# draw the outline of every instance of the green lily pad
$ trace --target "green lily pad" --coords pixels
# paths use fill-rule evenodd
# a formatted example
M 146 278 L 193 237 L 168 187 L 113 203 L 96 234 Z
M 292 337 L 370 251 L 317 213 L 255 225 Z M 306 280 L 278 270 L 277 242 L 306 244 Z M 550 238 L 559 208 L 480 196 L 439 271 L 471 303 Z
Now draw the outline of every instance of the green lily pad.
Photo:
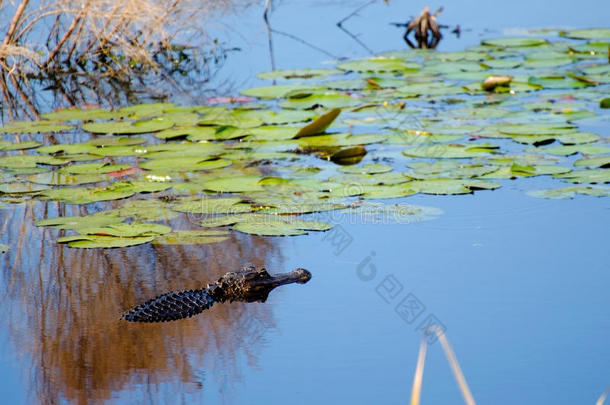
M 338 170 L 344 173 L 371 174 L 375 174 L 388 172 L 392 170 L 392 167 L 387 165 L 379 164 L 373 163 L 375 164 L 366 164 L 361 167 L 353 166 L 344 166 L 339 168 Z
M 49 156 L 29 155 L 12 155 L 10 156 L 6 156 L 0 157 L 0 168 L 17 169 L 37 168 L 38 164 L 51 165 L 63 165 L 69 162 Z
M 203 187 L 207 190 L 219 192 L 246 192 L 263 191 L 264 187 L 260 182 L 263 177 L 259 176 L 239 176 L 235 177 L 222 177 L 204 182 Z
M 491 46 L 495 46 L 504 48 L 521 47 L 526 47 L 539 46 L 544 45 L 548 43 L 546 40 L 537 38 L 523 37 L 525 38 L 507 38 L 487 39 L 482 41 L 483 45 Z
M 76 107 L 54 110 L 53 112 L 42 114 L 41 117 L 47 120 L 68 121 L 80 121 L 103 120 L 107 120 L 124 117 L 126 114 L 115 111 L 110 111 L 98 108 L 82 109 Z
M 162 113 L 171 109 L 175 108 L 176 105 L 172 103 L 145 103 L 121 108 L 117 112 L 125 115 L 141 117 L 145 117 L 158 115 Z
M 610 38 L 610 28 L 592 28 L 588 29 L 576 29 L 561 33 L 564 37 L 579 39 L 593 39 Z
M 79 228 L 78 231 L 84 235 L 93 235 L 108 236 L 124 238 L 155 236 L 166 234 L 170 232 L 171 228 L 164 225 L 148 223 L 116 223 L 103 226 L 84 228 Z
M 3 143 L 5 142 L 0 141 L 0 150 L 8 151 L 15 150 L 22 150 L 35 148 L 40 146 L 42 144 L 41 143 L 34 141 L 26 141 L 14 143 L 9 142 Z
M 322 115 L 309 124 L 300 129 L 293 137 L 295 139 L 307 136 L 310 136 L 322 133 L 332 124 L 339 115 L 341 113 L 341 109 L 335 108 Z
M 574 166 L 578 167 L 597 168 L 602 168 L 606 169 L 610 168 L 610 156 L 601 156 L 597 157 L 592 157 L 588 158 L 580 159 L 574 162 Z
M 103 174 L 76 174 L 74 175 L 62 173 L 55 171 L 53 172 L 49 172 L 29 175 L 25 177 L 29 182 L 46 185 L 64 186 L 86 184 L 102 182 L 108 180 L 107 176 Z
M 129 197 L 136 193 L 132 184 L 128 183 L 117 182 L 105 187 L 96 187 L 92 188 L 78 187 L 70 187 L 58 188 L 46 190 L 41 193 L 40 198 L 44 200 L 56 200 L 63 201 L 70 204 L 87 204 L 92 202 L 116 200 Z
M 309 109 L 320 106 L 330 109 L 334 109 L 358 106 L 362 104 L 362 100 L 349 95 L 329 92 L 321 92 L 302 97 L 288 98 L 278 103 L 279 106 L 283 108 L 296 109 Z
M 229 238 L 229 232 L 212 230 L 182 230 L 178 231 L 174 231 L 158 237 L 152 242 L 153 244 L 172 245 L 182 245 L 205 244 L 223 242 Z
M 281 78 L 288 79 L 304 79 L 324 77 L 332 75 L 343 74 L 344 72 L 340 70 L 332 69 L 292 69 L 290 70 L 278 70 L 270 72 L 266 72 L 258 74 L 257 77 L 264 79 L 272 80 Z
M 417 180 L 410 183 L 411 187 L 421 193 L 428 194 L 442 195 L 465 194 L 469 194 L 478 189 L 494 189 L 500 187 L 498 183 L 480 180 L 467 180 L 445 179 L 428 179 L 424 180 Z
M 259 216 L 255 221 L 239 222 L 233 225 L 231 229 L 244 233 L 265 236 L 290 236 L 306 234 L 306 231 L 325 231 L 331 229 L 333 225 L 318 221 L 294 220 L 280 218 L 276 216 Z
M 241 91 L 242 95 L 251 97 L 255 97 L 263 99 L 274 99 L 283 97 L 289 93 L 297 91 L 305 91 L 310 92 L 319 91 L 323 91 L 324 88 L 316 85 L 296 84 L 288 84 L 286 85 L 279 85 L 256 87 Z
M 242 198 L 236 197 L 231 197 L 227 198 L 205 198 L 182 202 L 172 206 L 172 209 L 179 212 L 192 213 L 203 215 L 232 214 L 243 213 L 252 211 L 253 209 L 250 204 L 244 202 Z
M 594 155 L 610 153 L 610 147 L 596 145 L 585 144 L 581 145 L 557 146 L 545 148 L 532 148 L 525 150 L 529 152 L 545 153 L 553 155 L 567 156 L 579 153 L 586 155 Z
M 131 168 L 131 165 L 127 164 L 112 164 L 101 162 L 94 163 L 73 164 L 65 166 L 58 169 L 57 172 L 63 174 L 103 174 L 122 171 Z
M 495 145 L 487 144 L 473 144 L 469 145 L 449 144 L 436 144 L 434 145 L 426 145 L 405 149 L 402 153 L 406 156 L 428 158 L 468 158 L 495 153 L 495 150 L 499 148 Z
M 18 182 L 9 182 L 5 183 L 0 183 L 0 194 L 22 194 L 37 193 L 49 189 L 49 187 L 45 185 L 28 183 Z
M 569 173 L 565 174 L 559 174 L 554 176 L 562 179 L 569 182 L 576 183 L 593 184 L 610 183 L 610 170 L 606 169 L 587 169 L 585 170 L 574 170 Z
M 144 244 L 152 242 L 156 236 L 128 237 L 129 238 L 97 235 L 73 235 L 57 239 L 59 243 L 67 243 L 69 247 L 78 248 L 117 248 L 126 247 Z
M 162 158 L 157 158 L 148 160 L 140 163 L 138 167 L 148 170 L 163 170 L 180 172 L 183 171 L 189 171 L 212 170 L 226 167 L 232 164 L 231 160 L 223 159 L 210 159 L 205 157 L 185 156 L 186 157 Z
M 40 121 L 33 121 L 13 122 L 0 127 L 0 133 L 43 133 L 68 131 L 74 129 L 74 126 L 68 125 L 55 121 L 42 120 Z
M 149 120 L 139 121 L 114 121 L 82 124 L 82 129 L 92 133 L 100 133 L 105 134 L 109 133 L 120 134 L 140 134 L 157 132 L 171 127 L 175 124 L 171 120 L 164 117 L 157 117 Z
M 390 57 L 378 56 L 365 59 L 344 62 L 337 65 L 337 68 L 345 71 L 368 72 L 415 72 L 419 69 L 419 65 L 415 63 L 405 62 L 403 59 Z
M 87 143 L 96 146 L 100 147 L 117 146 L 126 146 L 137 145 L 145 143 L 146 139 L 139 137 L 129 137 L 107 136 L 97 137 L 89 140 Z
M 37 221 L 33 224 L 40 226 L 50 227 L 56 229 L 66 229 L 77 230 L 83 228 L 88 228 L 103 227 L 108 225 L 120 223 L 123 219 L 121 217 L 113 215 L 89 215 L 85 216 L 74 216 L 50 218 Z
M 606 197 L 610 196 L 610 187 L 600 186 L 578 186 L 574 187 L 569 187 L 557 189 L 545 190 L 532 190 L 527 192 L 528 195 L 539 198 L 556 199 L 572 199 L 578 194 L 600 197 Z
M 417 179 L 448 178 L 460 179 L 461 178 L 472 178 L 481 176 L 496 170 L 498 166 L 477 164 L 468 164 L 457 161 L 449 160 L 439 160 L 434 162 L 425 162 L 419 161 L 415 162 L 411 162 L 407 165 L 413 169 L 413 171 L 405 174 L 411 177 Z

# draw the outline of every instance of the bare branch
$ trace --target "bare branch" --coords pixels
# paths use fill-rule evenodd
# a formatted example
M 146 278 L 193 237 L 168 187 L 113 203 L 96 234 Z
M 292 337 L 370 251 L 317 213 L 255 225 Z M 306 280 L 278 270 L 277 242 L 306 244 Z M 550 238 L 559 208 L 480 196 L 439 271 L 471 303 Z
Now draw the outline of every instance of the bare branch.
M 30 0 L 22 0 L 18 7 L 12 20 L 8 31 L 3 41 L 2 45 L 5 46 L 9 44 L 16 29 L 17 25 L 21 18 Z

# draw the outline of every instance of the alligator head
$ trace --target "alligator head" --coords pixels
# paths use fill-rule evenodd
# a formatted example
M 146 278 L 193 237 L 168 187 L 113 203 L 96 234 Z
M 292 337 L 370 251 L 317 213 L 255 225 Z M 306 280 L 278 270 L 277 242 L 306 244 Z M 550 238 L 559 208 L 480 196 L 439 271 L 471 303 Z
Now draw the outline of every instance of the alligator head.
M 270 292 L 277 287 L 281 285 L 293 283 L 303 284 L 308 282 L 312 276 L 308 270 L 298 268 L 290 272 L 273 275 L 269 274 L 264 267 L 258 268 L 251 266 L 238 271 L 228 272 L 215 283 L 208 286 L 210 294 L 215 301 L 220 302 L 228 301 L 261 302 L 265 302 Z

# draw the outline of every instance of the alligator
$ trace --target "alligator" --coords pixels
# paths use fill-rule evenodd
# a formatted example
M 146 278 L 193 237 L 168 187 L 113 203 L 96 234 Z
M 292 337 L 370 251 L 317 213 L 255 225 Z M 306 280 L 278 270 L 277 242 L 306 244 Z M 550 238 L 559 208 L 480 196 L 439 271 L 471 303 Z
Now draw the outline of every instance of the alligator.
M 290 272 L 274 275 L 269 274 L 264 267 L 249 266 L 236 271 L 228 272 L 214 283 L 208 284 L 206 288 L 166 293 L 134 307 L 123 314 L 120 319 L 132 322 L 162 322 L 188 318 L 200 313 L 217 303 L 238 301 L 247 302 L 265 302 L 272 290 L 281 285 L 293 283 L 303 284 L 308 282 L 312 276 L 308 270 L 298 268 Z

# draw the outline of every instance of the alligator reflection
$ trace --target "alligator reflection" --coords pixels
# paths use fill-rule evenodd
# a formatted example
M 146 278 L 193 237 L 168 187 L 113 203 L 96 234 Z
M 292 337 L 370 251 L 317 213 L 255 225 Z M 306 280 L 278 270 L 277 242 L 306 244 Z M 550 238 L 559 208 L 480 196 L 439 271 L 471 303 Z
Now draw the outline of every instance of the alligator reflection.
M 57 403 L 60 399 L 79 404 L 100 402 L 121 395 L 133 396 L 133 402 L 142 402 L 149 391 L 158 391 L 161 383 L 169 383 L 173 392 L 188 392 L 202 387 L 201 396 L 209 384 L 201 380 L 201 374 L 213 377 L 209 383 L 214 388 L 222 381 L 237 381 L 244 358 L 255 365 L 262 341 L 256 338 L 274 325 L 272 306 L 238 303 L 219 305 L 207 311 L 206 315 L 169 324 L 133 324 L 118 321 L 121 311 L 134 303 L 168 290 L 200 287 L 224 274 L 227 269 L 236 269 L 246 263 L 261 265 L 275 257 L 274 268 L 281 267 L 282 259 L 273 243 L 267 239 L 243 235 L 235 236 L 225 242 L 211 245 L 172 246 L 152 245 L 123 249 L 72 249 L 56 244 L 57 231 L 31 226 L 31 221 L 45 216 L 86 214 L 83 206 L 68 211 L 56 203 L 31 203 L 0 211 L 2 243 L 10 241 L 11 249 L 2 259 L 2 294 L 9 330 L 20 359 L 31 359 L 32 366 L 23 365 L 22 369 L 30 370 L 29 384 L 39 403 Z M 186 221 L 175 226 L 187 227 Z

